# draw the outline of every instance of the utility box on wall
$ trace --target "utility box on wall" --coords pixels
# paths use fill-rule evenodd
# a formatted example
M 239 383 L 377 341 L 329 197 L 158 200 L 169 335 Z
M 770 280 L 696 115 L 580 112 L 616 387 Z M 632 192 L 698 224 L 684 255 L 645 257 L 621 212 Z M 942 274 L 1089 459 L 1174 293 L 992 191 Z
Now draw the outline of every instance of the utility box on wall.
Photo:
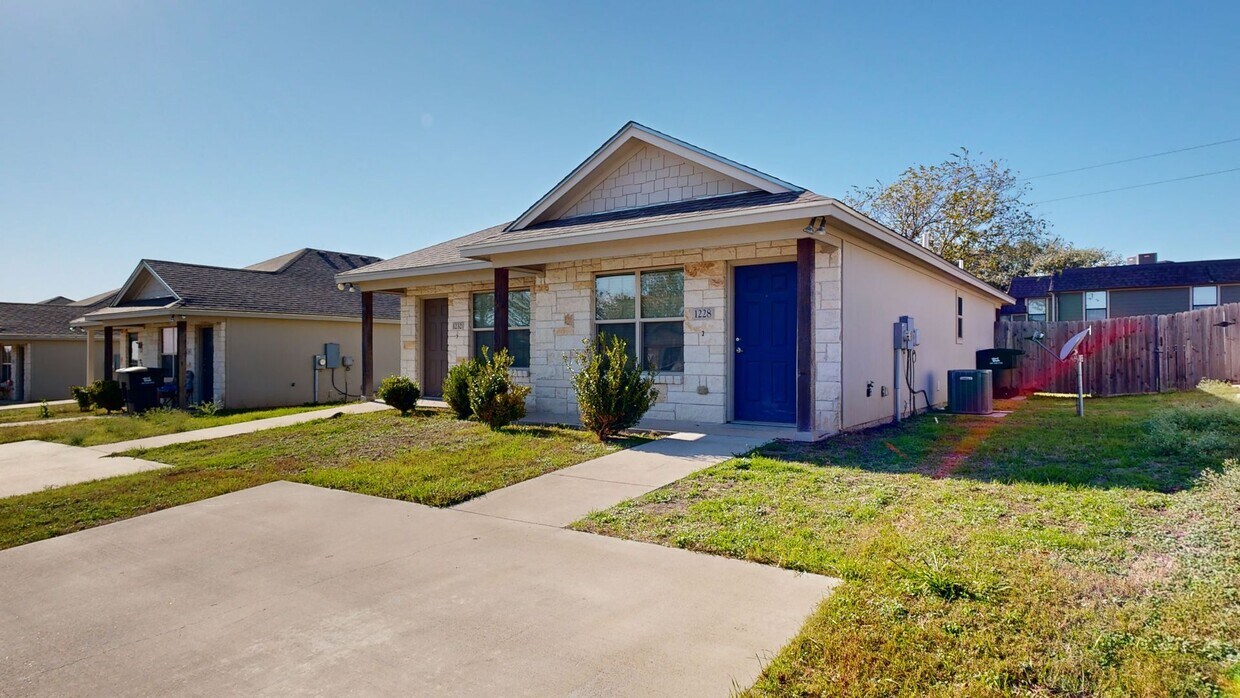
M 326 368 L 331 369 L 340 368 L 341 362 L 340 345 L 337 343 L 328 343 L 324 345 L 324 352 L 326 359 Z
M 948 408 L 950 412 L 961 414 L 988 414 L 993 411 L 992 374 L 991 370 L 949 370 L 948 375 Z

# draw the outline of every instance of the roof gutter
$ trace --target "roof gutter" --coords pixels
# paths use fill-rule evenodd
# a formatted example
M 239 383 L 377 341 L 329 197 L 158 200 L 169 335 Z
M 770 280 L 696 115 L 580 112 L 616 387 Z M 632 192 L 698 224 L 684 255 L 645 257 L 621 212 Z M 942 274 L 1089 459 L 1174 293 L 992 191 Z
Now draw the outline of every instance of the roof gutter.
M 192 310 L 171 306 L 155 311 L 150 310 L 128 313 L 112 313 L 92 317 L 94 313 L 76 319 L 70 322 L 70 327 L 99 327 L 118 324 L 120 322 L 137 320 L 156 321 L 170 321 L 174 318 L 205 317 L 240 318 L 351 322 L 360 322 L 360 316 L 271 313 L 204 309 Z M 400 322 L 398 318 L 387 318 L 375 317 L 375 323 L 394 324 Z
M 339 273 L 334 278 L 340 283 L 355 283 L 369 281 L 374 281 L 467 271 L 474 271 L 492 268 L 488 262 L 476 260 L 470 260 L 462 262 L 413 268 L 400 268 L 366 272 L 364 268 Z

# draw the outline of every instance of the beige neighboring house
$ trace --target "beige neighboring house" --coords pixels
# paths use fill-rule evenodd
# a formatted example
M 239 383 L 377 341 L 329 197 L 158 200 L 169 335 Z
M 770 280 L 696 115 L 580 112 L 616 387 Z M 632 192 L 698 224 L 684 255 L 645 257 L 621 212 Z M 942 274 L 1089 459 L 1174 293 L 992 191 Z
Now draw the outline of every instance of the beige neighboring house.
M 599 332 L 623 337 L 645 366 L 658 372 L 660 398 L 647 419 L 688 423 L 743 422 L 786 426 L 799 439 L 816 439 L 839 431 L 882 422 L 946 400 L 946 371 L 975 366 L 975 351 L 992 347 L 996 310 L 1013 298 L 843 204 L 631 121 L 530 207 L 509 222 L 338 275 L 337 279 L 364 292 L 401 293 L 401 370 L 434 394 L 448 367 L 477 354 L 482 346 L 506 346 L 516 358 L 515 376 L 532 385 L 531 409 L 541 414 L 570 418 L 577 410 L 562 357 Z M 909 379 L 908 353 L 895 350 L 893 328 L 901 316 L 912 316 L 919 340 L 914 369 Z M 909 380 L 920 394 L 909 400 Z
M 70 398 L 70 387 L 86 383 L 86 333 L 71 328 L 70 321 L 106 303 L 116 291 L 110 291 L 78 302 L 61 296 L 38 303 L 0 303 L 0 402 L 30 402 Z
M 361 362 L 351 361 L 362 354 L 362 294 L 339 292 L 334 275 L 376 262 L 376 257 L 306 248 L 241 269 L 143 259 L 109 304 L 81 315 L 72 324 L 101 338 L 102 359 L 93 355 L 82 363 L 107 367 L 95 377 L 111 376 L 116 369 L 137 365 L 159 369 L 167 401 L 182 404 L 212 401 L 230 408 L 284 406 L 359 397 L 362 387 Z M 373 302 L 374 369 L 383 377 L 399 370 L 399 299 L 382 295 Z M 324 366 L 315 360 L 324 356 Z

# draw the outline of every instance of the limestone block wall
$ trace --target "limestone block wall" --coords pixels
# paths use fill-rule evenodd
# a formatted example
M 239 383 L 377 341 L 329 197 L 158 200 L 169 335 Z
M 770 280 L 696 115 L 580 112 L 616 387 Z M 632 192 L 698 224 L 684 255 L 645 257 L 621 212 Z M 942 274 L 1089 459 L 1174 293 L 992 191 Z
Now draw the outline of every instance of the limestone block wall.
M 730 284 L 732 265 L 795 258 L 796 240 L 787 240 L 548 264 L 540 277 L 513 279 L 512 289 L 531 289 L 531 363 L 528 374 L 517 374 L 518 380 L 532 384 L 531 408 L 545 414 L 574 418 L 577 410 L 564 358 L 583 347 L 583 341 L 593 336 L 593 308 L 595 277 L 600 274 L 671 268 L 684 268 L 685 337 L 683 373 L 669 373 L 658 376 L 659 399 L 648 415 L 650 419 L 713 423 L 729 421 L 732 359 Z M 816 256 L 814 319 L 814 377 L 815 431 L 819 435 L 837 432 L 840 428 L 841 334 L 840 250 L 820 243 Z M 470 294 L 492 289 L 489 283 L 464 283 L 408 289 L 402 300 L 401 343 L 401 372 L 420 381 L 421 374 L 419 341 L 421 301 L 426 298 L 447 297 L 449 301 L 449 356 L 453 365 L 467 359 L 470 351 Z M 692 319 L 693 308 L 705 309 L 710 319 Z
M 753 187 L 721 173 L 706 168 L 648 144 L 633 155 L 603 181 L 570 208 L 562 217 L 570 217 L 627 208 L 674 202 L 683 200 L 752 190 Z

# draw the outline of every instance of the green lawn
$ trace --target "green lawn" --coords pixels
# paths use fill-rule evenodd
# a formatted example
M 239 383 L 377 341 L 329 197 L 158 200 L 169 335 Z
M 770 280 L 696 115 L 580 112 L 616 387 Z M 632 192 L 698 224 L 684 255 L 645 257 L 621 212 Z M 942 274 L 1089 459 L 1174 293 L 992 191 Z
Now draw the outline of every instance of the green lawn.
M 758 695 L 1113 696 L 1236 695 L 1240 681 L 1240 462 L 1240 405 L 1232 388 L 1216 385 L 1209 391 L 1090 400 L 1085 418 L 1077 420 L 1070 400 L 1029 399 L 1006 419 L 938 415 L 914 419 L 899 427 L 843 436 L 818 445 L 775 444 L 754 455 L 724 463 L 575 524 L 579 529 L 842 577 L 847 581 L 813 613 L 798 636 L 772 660 L 750 693 Z
M 325 409 L 331 405 L 320 404 L 295 407 L 239 410 L 223 410 L 211 416 L 197 416 L 188 412 L 176 410 L 154 410 L 135 416 L 120 413 L 100 416 L 95 419 L 21 426 L 0 427 L 0 444 L 26 440 L 42 440 L 77 446 L 91 446 L 225 425 L 293 414 L 319 409 Z
M 31 421 L 45 419 L 41 414 L 41 407 L 37 403 L 27 407 L 0 410 L 0 424 Z M 73 404 L 48 405 L 48 409 L 51 414 L 51 419 L 59 419 L 88 416 L 95 414 L 103 414 L 103 412 L 82 412 L 74 402 Z
M 287 480 L 439 506 L 450 505 L 502 487 L 620 449 L 625 443 L 599 443 L 582 431 L 560 428 L 514 426 L 495 432 L 480 424 L 456 420 L 444 411 L 420 411 L 408 419 L 388 411 L 358 415 L 349 415 L 228 438 L 128 452 L 134 456 L 170 464 L 172 468 L 117 477 L 0 499 L 0 549 L 15 546 L 278 480 Z

